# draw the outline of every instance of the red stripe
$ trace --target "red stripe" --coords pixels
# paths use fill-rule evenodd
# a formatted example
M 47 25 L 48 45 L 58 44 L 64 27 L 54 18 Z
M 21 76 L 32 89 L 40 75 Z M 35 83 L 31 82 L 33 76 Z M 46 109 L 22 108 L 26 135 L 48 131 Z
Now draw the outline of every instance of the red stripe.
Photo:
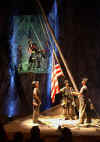
M 50 90 L 53 91 L 54 89 L 58 89 L 59 91 L 59 86 L 57 86 L 59 85 L 55 86 Z
M 52 86 L 51 90 L 53 90 L 53 88 L 58 86 L 58 80 L 54 80 L 52 83 L 52 84 L 51 88 Z
M 56 69 L 60 68 L 62 67 L 58 64 L 55 65 Z
M 53 71 L 53 73 L 52 72 L 53 75 L 51 80 L 53 80 L 53 77 L 55 78 L 56 75 L 58 77 L 64 74 L 63 73 L 62 70 L 59 70 L 55 72 Z M 61 73 L 61 74 L 58 73 Z M 58 76 L 58 75 L 60 75 Z
M 59 64 L 57 64 L 53 66 L 52 71 L 51 85 L 51 98 L 53 103 L 55 99 L 55 95 L 59 92 L 59 89 L 60 91 L 58 82 L 57 78 L 62 75 L 63 75 L 63 73 Z
M 56 93 L 56 87 L 52 96 L 52 101 L 54 101 Z
M 53 88 L 55 89 L 53 94 L 52 97 L 52 101 L 54 101 L 56 93 L 60 93 L 56 90 L 58 89 L 59 91 L 59 88 Z

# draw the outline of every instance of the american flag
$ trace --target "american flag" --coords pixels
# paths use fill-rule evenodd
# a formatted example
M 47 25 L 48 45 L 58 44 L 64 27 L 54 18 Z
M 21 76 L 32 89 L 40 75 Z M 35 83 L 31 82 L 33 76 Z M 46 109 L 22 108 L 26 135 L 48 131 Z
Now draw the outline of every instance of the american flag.
M 60 89 L 59 89 L 58 76 L 59 78 L 62 74 L 63 76 L 63 74 L 60 64 L 58 63 L 57 62 L 54 57 L 54 53 L 53 55 L 52 64 L 52 69 L 51 82 L 51 99 L 53 104 L 55 100 L 55 96 L 58 92 L 59 94 Z

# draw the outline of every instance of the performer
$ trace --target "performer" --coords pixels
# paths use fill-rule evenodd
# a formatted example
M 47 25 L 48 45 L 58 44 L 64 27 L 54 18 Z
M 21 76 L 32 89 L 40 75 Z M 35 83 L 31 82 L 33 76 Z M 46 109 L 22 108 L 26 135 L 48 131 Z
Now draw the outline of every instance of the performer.
M 40 50 L 35 43 L 32 43 L 32 40 L 29 40 L 28 42 L 29 48 L 28 46 L 28 51 L 30 55 L 29 62 L 29 71 L 32 66 L 33 70 L 35 68 L 41 68 L 41 65 L 42 57 L 46 59 L 46 53 L 47 55 L 46 50 Z
M 77 95 L 78 95 L 79 101 L 79 121 L 80 119 L 79 124 L 81 124 L 85 123 L 85 118 L 86 120 L 86 122 L 89 123 L 91 122 L 91 113 L 90 115 L 91 111 L 90 106 L 90 101 L 88 95 L 88 90 L 87 83 L 88 79 L 87 78 L 83 78 L 82 83 L 81 81 L 82 85 L 82 88 L 81 86 L 80 92 L 72 92 L 72 94 Z
M 39 110 L 41 102 L 40 97 L 39 83 L 39 81 L 35 81 L 35 83 L 33 80 L 32 84 L 34 85 L 33 88 L 33 121 L 35 124 L 38 120 L 39 114 Z
M 28 43 L 29 47 L 28 48 L 28 52 L 30 53 L 29 64 L 29 70 L 33 65 L 33 68 L 35 68 L 37 63 L 35 62 L 37 62 L 36 55 L 37 51 L 38 53 L 38 48 L 35 43 L 33 45 L 32 40 L 29 40 Z
M 41 66 L 41 62 L 42 56 L 40 51 L 39 49 L 36 57 L 37 62 L 37 66 L 35 67 L 40 68 Z
M 72 98 L 72 110 L 71 108 L 72 112 L 72 118 L 76 120 L 77 118 L 78 120 L 78 116 L 79 104 L 78 97 L 74 95 L 71 94 Z M 72 93 L 74 90 L 71 86 L 70 89 Z
M 63 92 L 63 102 L 64 100 L 63 104 L 64 108 L 65 112 L 64 110 L 65 119 L 73 119 L 73 116 L 75 116 L 75 109 L 73 109 L 73 108 L 75 104 L 74 103 L 76 102 L 73 102 L 74 100 L 72 95 L 71 94 L 72 89 L 69 85 L 69 84 L 68 80 L 65 80 L 65 87 L 59 90 L 62 92 Z

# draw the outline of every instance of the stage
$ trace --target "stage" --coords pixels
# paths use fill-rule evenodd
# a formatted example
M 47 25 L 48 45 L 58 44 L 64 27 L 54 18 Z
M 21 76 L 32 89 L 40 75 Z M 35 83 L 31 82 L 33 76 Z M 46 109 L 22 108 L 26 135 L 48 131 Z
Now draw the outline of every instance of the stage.
M 12 139 L 14 133 L 20 131 L 24 134 L 26 140 L 29 137 L 30 133 L 30 129 L 34 126 L 38 125 L 40 129 L 41 135 L 42 138 L 45 139 L 46 142 L 52 141 L 56 142 L 58 139 L 61 133 L 60 132 L 58 129 L 59 126 L 63 127 L 67 127 L 71 129 L 73 137 L 73 141 L 77 141 L 77 140 L 81 142 L 82 141 L 100 141 L 100 120 L 98 119 L 92 119 L 92 122 L 90 126 L 89 124 L 83 125 L 77 125 L 79 121 L 80 120 L 65 120 L 64 115 L 45 115 L 41 114 L 39 118 L 39 122 L 37 123 L 36 124 L 32 122 L 32 115 L 17 119 L 13 120 L 7 124 L 4 125 L 6 131 L 7 131 L 9 139 Z

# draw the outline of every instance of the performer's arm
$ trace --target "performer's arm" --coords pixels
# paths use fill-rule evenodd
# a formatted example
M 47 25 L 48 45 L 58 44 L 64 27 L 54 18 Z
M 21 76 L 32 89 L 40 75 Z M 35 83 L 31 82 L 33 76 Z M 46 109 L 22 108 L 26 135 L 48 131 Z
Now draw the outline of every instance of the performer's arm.
M 64 91 L 66 87 L 64 87 L 60 89 L 60 92 L 64 92 Z
M 82 94 L 79 92 L 71 92 L 72 95 L 77 95 L 78 96 Z

